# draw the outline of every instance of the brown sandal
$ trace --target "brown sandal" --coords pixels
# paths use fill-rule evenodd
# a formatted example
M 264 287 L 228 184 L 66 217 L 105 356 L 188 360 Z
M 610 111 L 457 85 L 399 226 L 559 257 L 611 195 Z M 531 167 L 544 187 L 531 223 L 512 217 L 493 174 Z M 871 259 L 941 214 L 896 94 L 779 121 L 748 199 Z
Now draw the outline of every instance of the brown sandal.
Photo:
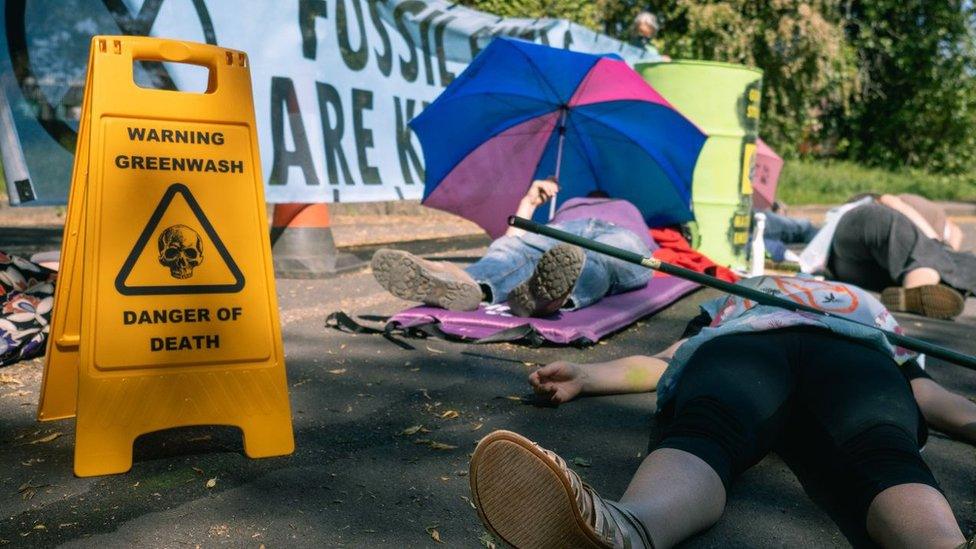
M 469 476 L 472 496 L 482 522 L 499 539 L 510 545 L 521 549 L 564 548 L 652 548 L 653 544 L 644 527 L 634 515 L 620 506 L 601 497 L 572 471 L 560 457 L 516 433 L 496 430 L 480 441 L 471 459 Z

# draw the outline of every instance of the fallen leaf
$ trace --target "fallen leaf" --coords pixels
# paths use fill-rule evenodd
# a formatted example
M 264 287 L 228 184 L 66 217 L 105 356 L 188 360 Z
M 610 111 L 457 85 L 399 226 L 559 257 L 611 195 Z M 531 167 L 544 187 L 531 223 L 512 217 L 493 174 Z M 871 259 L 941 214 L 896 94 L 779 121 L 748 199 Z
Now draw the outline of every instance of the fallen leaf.
M 347 370 L 346 368 L 342 368 L 340 369 L 334 369 L 328 370 L 328 373 L 335 375 L 340 375 L 346 372 Z
M 438 450 L 452 450 L 457 448 L 457 446 L 447 444 L 431 440 L 432 439 L 415 439 L 413 444 L 422 445 L 426 445 L 433 449 Z
M 439 543 L 443 543 L 443 542 L 437 529 L 437 525 L 433 525 L 435 526 L 430 526 L 425 528 L 425 530 L 435 542 Z
M 479 536 L 479 542 L 487 549 L 497 549 L 497 546 L 491 534 L 484 532 L 480 538 Z
M 33 529 L 36 530 L 46 530 L 46 526 L 43 524 L 36 524 Z
M 297 387 L 302 385 L 308 382 L 309 380 L 309 378 L 305 378 L 293 384 L 292 387 Z
M 571 460 L 573 464 L 581 467 L 592 467 L 592 462 L 586 458 L 580 457 L 575 457 Z
M 476 431 L 482 428 L 484 425 L 484 424 L 480 422 L 475 424 L 474 424 L 471 429 L 471 431 Z
M 205 474 L 205 472 L 200 468 L 193 466 L 195 467 L 191 467 L 192 470 L 201 476 Z
M 439 450 L 452 450 L 457 448 L 457 446 L 434 441 L 431 441 L 429 445 L 432 449 Z
M 26 390 L 19 390 L 17 391 L 0 395 L 0 398 L 9 397 L 11 397 L 26 396 L 31 394 L 31 392 Z
M 443 354 L 446 352 L 445 351 L 433 348 L 429 346 L 426 346 L 426 349 L 431 352 L 437 354 Z
M 411 436 L 419 432 L 423 427 L 423 425 L 415 425 L 404 429 L 401 433 L 402 435 Z
M 208 480 L 207 479 L 206 485 L 205 483 L 206 488 L 211 489 L 215 487 L 217 482 L 217 478 L 215 477 Z
M 440 417 L 442 419 L 455 419 L 459 417 L 459 412 L 455 410 L 447 410 L 441 414 Z
M 521 402 L 524 400 L 521 396 L 512 395 L 508 395 L 504 397 L 504 398 L 509 400 Z
M 487 532 L 483 532 L 479 538 L 479 542 L 487 549 L 496 549 L 497 547 L 496 543 L 493 537 Z
M 441 481 L 445 481 L 445 482 L 450 480 L 450 477 L 449 477 L 441 476 L 443 477 L 439 477 Z
M 48 443 L 58 438 L 64 434 L 59 431 L 55 431 L 55 432 L 35 440 L 29 443 L 30 444 Z
M 15 385 L 19 387 L 25 385 L 19 379 L 9 374 L 5 373 L 0 373 L 0 385 Z

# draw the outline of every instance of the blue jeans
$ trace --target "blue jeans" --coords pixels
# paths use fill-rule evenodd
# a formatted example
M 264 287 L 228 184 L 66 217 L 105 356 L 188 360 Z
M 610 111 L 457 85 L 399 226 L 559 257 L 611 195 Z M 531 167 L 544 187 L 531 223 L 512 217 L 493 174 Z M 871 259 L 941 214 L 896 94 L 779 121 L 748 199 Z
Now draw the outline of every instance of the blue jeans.
M 560 242 L 531 232 L 518 237 L 504 236 L 494 241 L 480 260 L 465 269 L 478 283 L 490 289 L 491 304 L 504 303 L 513 289 L 531 276 L 538 261 L 546 251 Z M 644 287 L 652 276 L 652 270 L 589 251 L 585 251 L 585 257 L 581 274 L 564 309 L 574 310 L 589 306 L 605 296 Z M 605 221 L 589 218 L 557 223 L 551 226 L 567 232 L 646 256 L 650 255 L 650 250 L 640 237 L 631 231 Z
M 779 240 L 785 244 L 805 244 L 810 242 L 816 234 L 818 230 L 809 220 L 789 217 L 777 214 L 770 211 L 763 212 L 766 218 L 764 234 L 765 239 Z

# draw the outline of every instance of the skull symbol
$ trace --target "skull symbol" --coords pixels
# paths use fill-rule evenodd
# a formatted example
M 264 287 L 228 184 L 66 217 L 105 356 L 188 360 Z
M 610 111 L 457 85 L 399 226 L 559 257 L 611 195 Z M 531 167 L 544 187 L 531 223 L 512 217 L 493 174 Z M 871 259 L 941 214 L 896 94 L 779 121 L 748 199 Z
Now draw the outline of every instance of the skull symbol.
M 159 253 L 158 260 L 161 265 L 169 268 L 172 277 L 178 279 L 186 279 L 192 277 L 193 269 L 201 264 L 203 260 L 202 242 L 200 237 L 193 229 L 181 224 L 166 228 L 160 235 L 157 242 Z

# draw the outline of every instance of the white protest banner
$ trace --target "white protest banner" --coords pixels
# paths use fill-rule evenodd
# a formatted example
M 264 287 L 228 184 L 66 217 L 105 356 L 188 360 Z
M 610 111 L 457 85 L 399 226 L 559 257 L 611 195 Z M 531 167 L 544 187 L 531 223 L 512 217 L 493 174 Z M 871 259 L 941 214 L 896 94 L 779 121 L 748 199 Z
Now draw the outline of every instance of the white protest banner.
M 244 50 L 249 54 L 266 192 L 269 202 L 358 202 L 420 198 L 423 186 L 423 165 L 420 144 L 406 125 L 450 83 L 494 36 L 507 35 L 580 51 L 617 54 L 630 61 L 648 58 L 645 51 L 560 19 L 505 19 L 440 0 L 249 0 L 6 0 L 0 18 L 0 63 L 0 148 L 12 204 L 63 204 L 66 199 L 90 38 L 96 34 L 133 34 L 198 41 Z M 134 68 L 135 81 L 143 85 L 190 91 L 205 89 L 206 71 L 180 65 L 140 62 Z

